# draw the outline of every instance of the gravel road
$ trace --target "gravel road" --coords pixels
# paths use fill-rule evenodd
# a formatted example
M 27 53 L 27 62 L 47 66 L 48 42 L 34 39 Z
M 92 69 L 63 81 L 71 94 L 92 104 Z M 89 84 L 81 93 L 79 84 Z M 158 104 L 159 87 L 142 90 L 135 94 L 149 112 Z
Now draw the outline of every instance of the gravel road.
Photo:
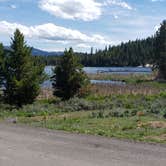
M 47 130 L 47 129 L 34 128 L 16 125 L 0 123 L 0 166 L 166 166 L 166 145 L 159 145 L 140 143 L 136 143 L 132 142 L 93 136 L 81 135 L 65 133 L 65 132 Z

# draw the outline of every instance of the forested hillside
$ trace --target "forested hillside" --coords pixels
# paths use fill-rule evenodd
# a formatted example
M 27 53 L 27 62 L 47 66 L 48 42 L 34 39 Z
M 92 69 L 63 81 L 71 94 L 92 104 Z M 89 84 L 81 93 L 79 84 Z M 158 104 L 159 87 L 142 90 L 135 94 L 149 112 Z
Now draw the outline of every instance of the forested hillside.
M 144 39 L 142 40 L 130 41 L 126 43 L 121 43 L 120 45 L 116 46 L 111 46 L 107 47 L 103 50 L 99 50 L 94 53 L 88 54 L 84 54 L 80 55 L 80 59 L 82 64 L 85 66 L 143 66 L 147 64 L 151 64 L 154 56 L 153 46 L 154 44 L 154 38 L 152 37 L 150 38 Z
M 90 54 L 86 53 L 76 53 L 78 56 L 81 62 L 84 66 L 95 66 L 99 67 L 108 66 L 143 66 L 147 64 L 152 64 L 152 61 L 154 56 L 154 52 L 153 48 L 154 44 L 154 37 L 150 37 L 142 40 L 130 41 L 126 43 L 121 43 L 120 45 L 114 46 L 108 46 L 103 50 L 96 50 L 94 54 L 92 50 Z M 48 56 L 44 57 L 45 56 L 41 57 L 42 61 L 47 65 L 56 65 L 58 61 L 59 57 L 53 56 Z

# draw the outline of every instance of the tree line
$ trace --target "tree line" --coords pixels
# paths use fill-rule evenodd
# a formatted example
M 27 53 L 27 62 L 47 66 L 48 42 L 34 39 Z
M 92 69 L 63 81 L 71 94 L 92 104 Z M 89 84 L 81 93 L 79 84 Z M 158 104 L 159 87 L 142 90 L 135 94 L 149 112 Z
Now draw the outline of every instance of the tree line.
M 112 66 L 117 67 L 122 66 L 120 67 L 127 66 L 144 66 L 147 64 L 153 64 L 154 54 L 154 47 L 155 37 L 149 37 L 146 39 L 138 40 L 134 41 L 130 41 L 126 43 L 121 43 L 120 45 L 116 46 L 106 46 L 104 50 L 96 50 L 94 54 L 92 50 L 91 53 L 76 53 L 80 61 L 80 62 L 83 66 L 94 67 L 108 67 Z M 60 58 L 59 56 L 39 56 L 43 63 L 44 63 L 49 66 L 49 65 L 54 66 L 57 64 Z
M 146 39 L 138 40 L 134 41 L 130 41 L 126 43 L 121 43 L 120 45 L 116 46 L 106 46 L 104 50 L 96 50 L 93 54 L 93 47 L 91 53 L 76 53 L 80 61 L 80 62 L 83 66 L 94 67 L 108 67 L 112 66 L 116 67 L 131 66 L 144 66 L 147 64 L 153 64 L 154 54 L 154 47 L 155 37 L 149 37 Z M 58 62 L 60 58 L 59 56 L 40 56 L 41 61 L 47 65 L 55 66 Z
M 79 54 L 81 63 L 85 66 L 90 66 L 97 67 L 95 66 L 104 67 L 113 66 L 117 67 L 122 66 L 144 66 L 147 64 L 152 64 L 152 62 L 154 55 L 154 50 L 153 52 L 154 44 L 154 37 L 150 37 L 142 40 L 130 41 L 126 43 L 121 43 L 120 45 L 116 46 L 106 46 L 104 50 L 96 50 L 95 53 L 91 52 L 90 54 Z

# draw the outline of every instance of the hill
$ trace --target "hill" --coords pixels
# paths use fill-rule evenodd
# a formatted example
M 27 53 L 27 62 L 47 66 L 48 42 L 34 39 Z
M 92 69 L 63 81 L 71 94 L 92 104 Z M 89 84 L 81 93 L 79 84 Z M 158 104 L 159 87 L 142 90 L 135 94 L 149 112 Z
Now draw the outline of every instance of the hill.
M 51 52 L 42 50 L 35 48 L 32 47 L 32 55 L 37 56 L 59 56 L 63 55 L 63 52 L 59 51 L 55 52 Z M 3 47 L 7 50 L 10 50 L 10 47 L 8 46 Z
M 63 55 L 63 52 L 59 51 L 55 52 L 44 51 L 39 49 L 33 48 L 32 49 L 32 55 L 37 56 L 59 56 Z

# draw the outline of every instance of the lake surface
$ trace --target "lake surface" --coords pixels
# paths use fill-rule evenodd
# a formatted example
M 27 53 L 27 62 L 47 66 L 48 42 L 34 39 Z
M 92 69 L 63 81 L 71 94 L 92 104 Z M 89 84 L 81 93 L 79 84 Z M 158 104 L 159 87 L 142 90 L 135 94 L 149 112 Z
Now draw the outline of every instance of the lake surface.
M 95 74 L 99 73 L 112 74 L 125 74 L 123 75 L 130 74 L 150 74 L 152 73 L 152 69 L 148 67 L 84 67 L 83 70 L 88 74 Z M 126 83 L 121 81 L 104 80 L 91 80 L 91 83 L 94 84 L 110 84 L 123 85 Z M 52 76 L 53 72 L 51 71 L 55 68 L 52 66 L 46 66 L 45 69 L 46 74 L 50 76 Z M 51 88 L 52 84 L 50 80 L 46 80 L 42 85 L 42 87 L 47 88 Z
M 120 85 L 124 85 L 127 84 L 123 81 L 119 81 L 107 80 L 106 80 L 91 80 L 91 84 L 107 84 Z
M 88 74 L 106 73 L 111 74 L 135 74 L 133 73 L 140 74 L 150 74 L 152 71 L 153 70 L 149 67 L 84 67 L 83 70 Z M 48 75 L 52 75 L 52 69 L 55 67 L 51 66 L 47 66 L 45 67 L 45 71 Z

